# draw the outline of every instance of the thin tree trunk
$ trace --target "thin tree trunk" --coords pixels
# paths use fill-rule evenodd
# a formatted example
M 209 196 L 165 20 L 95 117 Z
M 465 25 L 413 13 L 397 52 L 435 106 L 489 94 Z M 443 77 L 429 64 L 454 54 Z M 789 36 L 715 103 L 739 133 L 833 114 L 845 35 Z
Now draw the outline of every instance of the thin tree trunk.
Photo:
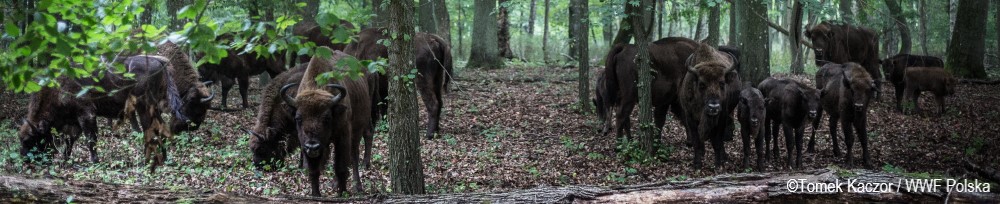
M 632 39 L 633 32 L 632 31 L 632 26 L 629 22 L 628 19 L 623 19 L 621 22 L 617 33 L 612 41 L 612 45 L 619 44 L 628 44 Z M 626 8 L 626 12 L 628 12 L 628 8 Z
M 588 17 L 589 11 L 588 0 L 573 0 L 573 5 L 576 15 L 581 16 L 578 18 L 570 19 L 577 22 L 572 24 L 578 25 L 576 36 L 583 39 L 577 39 L 575 44 L 578 52 L 577 54 L 578 70 L 578 104 L 582 113 L 589 114 L 593 110 L 589 92 L 590 90 L 589 86 L 590 82 L 589 77 L 589 48 L 588 41 L 586 36 L 589 31 L 589 26 L 590 22 Z
M 853 11 L 852 6 L 853 8 L 853 0 L 840 0 L 839 3 L 839 10 L 841 17 L 842 20 L 850 24 L 855 24 L 854 17 L 855 17 Z
M 528 25 L 527 23 L 526 31 L 529 36 L 533 35 L 534 25 L 534 24 L 536 17 L 536 8 L 537 0 L 531 0 L 530 3 Z
M 990 0 L 959 0 L 956 22 L 947 54 L 946 68 L 959 77 L 968 78 L 987 78 L 984 65 L 985 43 L 985 38 L 981 35 L 986 32 L 986 25 Z
M 899 43 L 900 41 L 900 46 L 898 54 L 910 54 L 912 44 L 909 30 L 906 19 L 903 15 L 902 8 L 897 0 L 884 0 L 891 14 L 900 34 Z
M 694 28 L 693 35 L 694 33 L 693 39 L 697 40 L 701 40 L 702 30 L 703 26 L 703 22 L 704 10 L 699 8 L 697 14 L 698 15 L 697 20 L 696 27 L 694 27 Z
M 544 14 L 543 29 L 543 33 L 542 50 L 543 60 L 546 65 L 550 64 L 550 62 L 548 48 L 549 24 L 550 2 L 550 0 L 545 0 L 544 3 Z
M 739 19 L 737 30 L 740 33 L 736 41 L 740 44 L 738 46 L 742 51 L 739 61 L 742 66 L 740 74 L 743 81 L 753 84 L 758 84 L 770 75 L 769 67 L 770 63 L 770 44 L 766 19 L 756 16 L 768 12 L 765 0 L 742 0 L 737 2 L 737 19 Z
M 609 45 L 613 45 L 614 33 L 615 29 L 614 28 L 614 20 L 611 14 L 606 12 L 602 18 L 603 29 L 602 30 L 602 35 L 604 42 L 608 44 Z
M 667 36 L 674 36 L 674 31 L 676 27 L 677 29 L 677 16 L 676 11 L 677 9 L 671 9 L 670 13 L 667 18 L 669 18 L 667 20 L 669 23 L 667 31 Z M 675 4 L 671 1 L 671 7 L 673 8 Z
M 708 24 L 708 35 L 706 39 L 707 43 L 713 46 L 717 46 L 719 45 L 721 21 L 720 19 L 721 11 L 721 4 L 716 4 L 715 6 L 711 7 L 709 11 Z
M 948 27 L 949 29 L 947 33 L 948 38 L 951 39 L 953 38 L 952 34 L 954 33 L 955 27 L 957 10 L 958 6 L 958 1 L 960 0 L 948 0 L 946 11 L 949 15 L 949 22 Z M 951 44 L 950 46 L 951 41 L 947 41 L 949 42 L 945 45 L 950 48 Z
M 568 52 L 565 56 L 567 61 L 574 61 L 577 55 L 577 44 L 575 41 L 577 40 L 579 24 L 574 21 L 580 17 L 576 17 L 578 12 L 575 5 L 573 5 L 574 0 L 570 0 L 568 3 L 568 9 L 567 30 Z
M 443 0 L 431 0 L 432 3 L 434 3 L 434 19 L 436 19 L 436 23 L 437 27 L 435 34 L 444 39 L 451 40 L 451 23 L 449 14 L 447 8 L 446 2 Z
M 663 38 L 663 14 L 665 10 L 663 7 L 664 3 L 665 5 L 665 0 L 657 0 L 655 1 L 656 13 L 657 18 L 656 16 L 655 24 L 657 27 L 657 39 Z
M 651 6 L 655 6 L 652 0 L 638 0 L 639 4 L 635 6 L 625 2 L 626 11 L 631 11 L 628 16 L 629 21 L 630 20 L 638 49 L 635 63 L 639 66 L 635 73 L 650 73 L 650 67 L 651 61 L 649 52 L 650 36 L 652 28 L 652 21 Z M 637 74 L 638 78 L 639 122 L 639 126 L 638 137 L 640 149 L 647 155 L 655 155 L 660 137 L 659 130 L 654 128 L 652 117 L 651 90 L 652 76 L 649 74 Z M 629 10 L 628 7 L 636 7 Z
M 389 106 L 388 122 L 389 126 L 389 137 L 388 144 L 390 161 L 389 166 L 392 188 L 392 192 L 402 194 L 425 194 L 423 167 L 420 154 L 420 140 L 418 132 L 419 126 L 418 122 L 419 116 L 417 106 L 417 99 L 414 84 L 403 80 L 389 80 L 389 96 L 394 100 Z M 389 32 L 399 37 L 392 38 L 392 42 L 389 48 L 389 59 L 390 67 L 388 71 L 390 76 L 404 76 L 410 73 L 410 69 L 415 66 L 412 59 L 414 54 L 412 39 L 401 36 L 415 36 L 413 13 L 413 0 L 392 0 L 388 7 L 390 15 L 389 26 Z
M 467 67 L 475 67 L 489 69 L 500 68 L 504 67 L 499 48 L 498 35 L 496 0 L 476 0 L 472 34 L 470 53 Z
M 509 10 L 507 7 L 509 0 L 498 0 L 499 8 L 498 6 L 499 11 L 497 14 L 497 30 L 499 55 L 504 58 L 509 59 L 513 58 L 513 54 L 510 45 L 510 38 L 511 36 L 509 30 Z
M 996 11 L 995 15 L 995 19 L 997 35 L 996 44 L 997 42 L 997 51 L 995 54 L 1000 57 L 1000 3 L 996 3 L 992 6 L 994 7 Z M 1000 63 L 1000 60 L 998 60 L 998 63 Z
M 729 39 L 728 44 L 731 45 L 736 45 L 736 40 L 739 33 L 737 31 L 737 26 L 738 20 L 736 19 L 737 13 L 736 3 L 730 3 L 729 21 L 730 25 L 729 30 Z
M 467 21 L 465 13 L 466 8 L 462 4 L 458 4 L 459 12 L 459 18 L 457 22 L 458 32 L 457 41 L 458 39 L 458 46 L 457 48 L 459 56 L 464 56 L 463 47 L 464 49 L 463 42 L 463 36 L 466 34 L 464 33 L 466 26 L 466 21 Z
M 801 39 L 800 33 L 802 29 L 801 25 L 802 23 L 802 18 L 803 6 L 800 0 L 794 0 L 791 13 L 789 25 L 789 32 L 788 41 L 790 49 L 791 58 L 792 58 L 790 71 L 794 74 L 804 74 L 804 61 L 802 56 L 801 47 L 799 43 Z
M 927 19 L 926 0 L 919 0 L 919 11 L 920 23 L 919 21 L 920 27 L 920 38 L 921 48 L 924 55 L 928 55 L 927 26 L 928 21 Z
M 417 24 L 416 29 L 418 32 L 435 33 L 437 26 L 434 17 L 434 6 L 432 1 L 428 0 L 418 0 L 416 8 L 417 8 Z

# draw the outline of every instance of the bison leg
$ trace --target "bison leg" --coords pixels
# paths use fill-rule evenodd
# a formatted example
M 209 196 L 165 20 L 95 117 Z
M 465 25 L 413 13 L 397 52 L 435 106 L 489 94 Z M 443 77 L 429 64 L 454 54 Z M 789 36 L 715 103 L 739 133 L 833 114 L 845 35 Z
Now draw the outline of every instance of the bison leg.
M 905 91 L 905 87 L 903 84 L 899 84 L 894 87 L 895 89 L 896 109 L 896 111 L 901 113 L 903 112 L 902 108 L 902 104 L 904 103 L 903 98 Z
M 654 111 L 654 123 L 656 130 L 662 132 L 662 128 L 663 128 L 665 124 L 666 117 L 667 111 L 670 109 L 666 106 L 655 106 L 653 107 Z
M 866 116 L 860 115 L 861 116 L 856 116 L 854 124 L 853 124 L 856 130 L 858 138 L 861 144 L 862 154 L 862 158 L 863 166 L 868 169 L 872 168 L 870 161 L 869 140 L 866 127 L 867 122 L 866 121 Z
M 369 129 L 365 131 L 363 139 L 364 139 L 364 150 L 365 154 L 364 155 L 363 166 L 366 170 L 370 166 L 372 155 L 372 150 L 374 141 L 373 140 L 374 130 Z
M 631 140 L 631 135 L 630 131 L 631 125 L 630 115 L 633 109 L 634 109 L 635 103 L 629 103 L 627 102 L 622 104 L 622 105 L 619 109 L 617 114 L 615 114 L 617 129 L 616 127 L 617 133 L 617 137 L 622 138 L 620 137 L 625 137 Z
M 97 125 L 96 118 L 92 116 L 85 118 L 80 121 L 80 127 L 82 127 L 83 132 L 87 137 L 87 147 L 90 154 L 90 161 L 93 163 L 98 163 L 99 160 L 97 155 L 96 146 L 97 138 L 98 140 L 97 133 Z
M 837 128 L 839 121 L 839 117 L 835 114 L 831 114 L 830 118 L 829 119 L 829 128 L 830 136 L 832 140 L 833 152 L 834 157 L 840 157 L 841 153 L 837 135 Z
M 796 139 L 794 134 L 793 129 L 790 124 L 782 124 L 783 133 L 785 141 L 786 153 L 786 164 L 789 168 L 794 166 L 793 159 L 793 155 L 795 151 L 795 143 Z
M 750 139 L 751 134 L 750 132 L 752 128 L 748 123 L 742 123 L 743 121 L 741 120 L 741 124 L 740 131 L 742 143 L 743 151 L 741 166 L 743 168 L 748 168 L 749 159 L 751 155 L 750 151 L 751 143 L 751 137 Z
M 850 117 L 845 117 L 842 119 L 843 129 L 843 133 L 845 138 L 846 152 L 845 167 L 851 167 L 853 164 L 853 151 L 854 133 L 852 128 L 853 122 Z
M 753 134 L 757 135 L 754 138 L 756 149 L 756 155 L 757 157 L 756 164 L 758 171 L 763 171 L 764 169 L 763 163 L 765 158 L 764 151 L 766 147 L 764 141 L 764 136 L 765 128 L 761 128 L 760 126 L 756 126 L 757 130 Z
M 350 147 L 352 146 L 350 141 L 339 141 L 334 143 L 335 147 L 334 156 L 334 169 L 337 191 L 338 189 L 338 195 L 341 195 L 345 192 L 347 192 L 348 185 L 347 184 L 347 180 L 349 176 L 349 170 L 352 164 L 357 164 L 352 161 L 354 150 Z
M 816 118 L 812 121 L 812 127 L 810 139 L 807 152 L 811 153 L 815 153 L 815 141 L 816 131 L 817 131 L 819 127 L 819 123 L 821 122 L 823 115 L 823 111 L 821 107 L 817 112 Z
M 803 124 L 801 127 L 795 128 L 796 158 L 795 164 L 795 168 L 801 168 L 802 166 L 803 147 L 804 137 L 804 130 L 805 128 Z
M 322 149 L 319 157 L 315 158 L 310 158 L 302 154 L 302 158 L 306 161 L 304 162 L 308 170 L 308 178 L 310 183 L 310 187 L 311 191 L 310 196 L 317 197 L 323 196 L 322 195 L 319 188 L 319 179 L 329 159 L 329 155 L 330 151 L 329 147 Z M 305 154 L 303 150 L 303 154 Z
M 63 157 L 63 161 L 72 161 L 71 155 L 74 144 L 81 132 L 79 126 L 71 125 L 67 125 L 61 129 L 64 129 L 61 136 L 64 138 L 60 139 L 64 142 Z
M 439 119 L 441 111 L 441 105 L 440 86 L 435 86 L 434 80 L 423 75 L 421 75 L 418 79 L 417 87 L 421 94 L 421 98 L 424 102 L 425 107 L 428 114 L 427 128 L 426 139 L 432 139 L 438 128 L 439 124 Z
M 242 75 L 244 76 L 239 76 L 238 79 L 239 91 L 241 96 L 242 102 L 242 107 L 245 109 L 250 107 L 248 101 L 248 90 L 250 86 L 249 80 L 249 76 Z M 225 99 L 224 102 L 222 103 L 225 103 Z
M 945 99 L 943 95 L 941 94 L 935 94 L 935 97 L 938 107 L 939 110 L 937 116 L 940 117 L 945 111 L 945 107 L 944 103 Z
M 715 155 L 715 168 L 720 169 L 724 168 L 723 164 L 728 160 L 728 156 L 725 150 L 725 144 L 726 138 L 715 131 L 719 130 L 713 130 L 714 134 L 710 136 Z

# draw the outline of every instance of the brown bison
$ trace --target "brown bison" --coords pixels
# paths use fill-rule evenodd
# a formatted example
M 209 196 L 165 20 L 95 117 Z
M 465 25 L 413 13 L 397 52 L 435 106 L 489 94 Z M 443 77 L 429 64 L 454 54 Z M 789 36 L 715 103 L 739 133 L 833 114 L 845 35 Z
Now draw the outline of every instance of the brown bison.
M 895 89 L 896 109 L 901 112 L 902 108 L 901 104 L 902 102 L 905 85 L 903 76 L 908 67 L 933 67 L 944 68 L 943 60 L 939 58 L 931 56 L 927 56 L 904 54 L 899 54 L 895 56 L 881 60 L 881 64 L 890 83 L 894 85 Z
M 843 132 L 847 149 L 846 160 L 848 166 L 853 164 L 852 150 L 855 134 L 860 141 L 863 154 L 863 163 L 865 168 L 871 168 L 870 155 L 868 144 L 867 120 L 868 108 L 875 92 L 875 81 L 861 65 L 853 62 L 839 65 L 830 64 L 821 68 L 816 74 L 817 82 L 825 83 L 821 92 L 821 103 L 823 108 L 818 115 L 822 117 L 822 111 L 830 112 L 829 128 L 833 144 L 834 156 L 840 157 L 840 152 L 836 135 L 838 122 L 843 124 Z
M 212 83 L 199 81 L 201 78 L 187 54 L 175 44 L 168 42 L 158 46 L 158 54 L 167 57 L 171 65 L 169 71 L 171 76 L 168 82 L 177 85 L 172 87 L 176 87 L 179 100 L 170 101 L 172 107 L 179 107 L 173 109 L 173 118 L 170 125 L 170 129 L 172 133 L 176 133 L 191 130 L 195 130 L 199 127 L 206 117 L 211 101 L 214 97 L 206 86 Z
M 953 75 L 940 67 L 910 67 L 906 69 L 904 78 L 905 88 L 904 93 L 908 97 L 912 103 L 915 111 L 920 114 L 921 110 L 917 101 L 922 91 L 929 91 L 934 93 L 936 102 L 938 103 L 938 115 L 944 114 L 944 97 L 949 96 L 954 94 L 958 80 L 952 76 Z
M 683 111 L 685 125 L 689 141 L 695 147 L 694 168 L 701 168 L 703 157 L 705 153 L 704 142 L 710 140 L 716 154 L 715 163 L 716 167 L 720 167 L 727 159 L 724 142 L 732 138 L 733 121 L 732 114 L 739 99 L 739 94 L 742 83 L 738 74 L 735 69 L 736 58 L 730 54 L 718 51 L 707 44 L 701 44 L 695 53 L 687 58 L 688 72 L 681 84 L 678 95 Z
M 598 118 L 601 122 L 601 129 L 600 131 L 602 135 L 607 135 L 610 131 L 612 125 L 610 119 L 610 115 L 613 110 L 612 106 L 613 107 L 617 106 L 616 101 L 609 98 L 607 94 L 608 90 L 608 86 L 606 85 L 607 77 L 605 73 L 606 70 L 602 70 L 598 73 L 597 80 L 595 86 L 595 98 L 592 99 L 592 103 L 596 109 L 596 113 Z
M 321 196 L 319 189 L 319 177 L 324 170 L 330 156 L 332 143 L 334 152 L 334 167 L 337 184 L 340 193 L 346 192 L 347 187 L 348 165 L 354 167 L 353 178 L 358 192 L 362 191 L 358 166 L 358 148 L 361 138 L 367 134 L 371 134 L 371 101 L 368 91 L 368 83 L 364 77 L 356 79 L 332 79 L 326 84 L 317 84 L 316 78 L 319 74 L 330 71 L 344 71 L 336 67 L 337 61 L 348 55 L 337 51 L 331 59 L 323 59 L 315 56 L 309 63 L 300 83 L 285 85 L 280 94 L 287 104 L 294 108 L 293 114 L 304 165 L 308 171 L 312 196 Z M 298 84 L 298 91 L 294 97 L 287 95 L 287 90 Z M 322 47 L 318 49 L 329 49 Z
M 651 88 L 651 100 L 654 111 L 654 121 L 656 129 L 661 129 L 665 123 L 668 110 L 683 120 L 677 94 L 681 82 L 687 71 L 685 60 L 692 54 L 699 44 L 695 41 L 687 38 L 673 37 L 658 40 L 649 45 L 649 50 L 651 61 L 651 68 L 654 72 L 654 77 Z M 636 71 L 637 67 L 634 62 L 637 52 L 637 46 L 620 44 L 610 49 L 605 59 L 606 67 L 604 73 L 605 82 L 597 87 L 606 91 L 594 91 L 601 96 L 594 97 L 604 99 L 603 107 L 599 106 L 598 109 L 611 110 L 613 106 L 618 109 L 615 115 L 615 130 L 618 137 L 630 137 L 630 116 L 638 100 L 637 80 L 638 76 Z
M 288 153 L 298 148 L 298 136 L 296 130 L 294 117 L 292 112 L 293 108 L 288 104 L 284 103 L 283 98 L 280 94 L 281 88 L 288 84 L 299 83 L 301 80 L 306 68 L 306 64 L 302 64 L 291 69 L 276 76 L 267 86 L 262 89 L 261 95 L 263 98 L 257 112 L 256 123 L 250 131 L 251 137 L 249 146 L 253 156 L 252 161 L 256 168 L 267 171 L 275 170 L 283 165 L 283 160 Z M 286 89 L 284 94 L 295 95 L 298 89 Z
M 740 94 L 740 98 L 737 108 L 737 117 L 740 124 L 742 143 L 743 141 L 743 158 L 741 163 L 744 168 L 749 167 L 749 163 L 751 144 L 751 138 L 756 147 L 756 169 L 759 171 L 763 170 L 764 150 L 764 120 L 766 119 L 765 100 L 762 94 L 758 89 L 754 88 L 749 84 L 745 84 Z
M 814 48 L 818 67 L 822 65 L 822 61 L 837 63 L 855 62 L 861 65 L 875 81 L 876 97 L 877 100 L 881 91 L 881 84 L 883 80 L 879 67 L 879 57 L 878 37 L 875 32 L 867 28 L 844 24 L 833 23 L 829 21 L 825 21 L 805 31 L 805 35 L 812 41 Z
M 769 90 L 767 96 L 767 113 L 768 117 L 765 125 L 768 129 L 766 131 L 767 136 L 773 139 L 777 144 L 778 126 L 782 127 L 787 151 L 786 163 L 788 166 L 801 167 L 801 160 L 803 148 L 804 134 L 805 125 L 808 121 L 815 120 L 818 114 L 820 107 L 819 103 L 820 99 L 819 93 L 816 89 L 796 80 L 770 78 L 762 82 L 762 86 L 767 86 L 767 83 L 774 83 L 771 81 L 776 81 L 777 86 Z M 774 153 L 778 154 L 776 143 Z M 793 164 L 793 151 L 796 159 Z M 814 147 L 814 138 L 810 142 Z
M 415 65 L 419 73 L 416 79 L 416 85 L 426 108 L 428 114 L 427 131 L 426 135 L 429 140 L 439 129 L 441 114 L 444 104 L 442 97 L 447 92 L 453 73 L 452 57 L 449 42 L 436 35 L 418 32 L 413 39 L 415 61 Z M 366 60 L 375 60 L 379 58 L 388 58 L 388 48 L 378 41 L 390 39 L 385 34 L 386 30 L 381 28 L 369 28 L 361 31 L 356 39 L 345 48 L 345 52 L 359 59 Z M 388 78 L 383 75 L 371 76 L 370 84 L 373 88 L 372 96 L 375 100 L 373 104 L 373 122 L 377 122 L 386 112 L 386 99 L 388 92 Z

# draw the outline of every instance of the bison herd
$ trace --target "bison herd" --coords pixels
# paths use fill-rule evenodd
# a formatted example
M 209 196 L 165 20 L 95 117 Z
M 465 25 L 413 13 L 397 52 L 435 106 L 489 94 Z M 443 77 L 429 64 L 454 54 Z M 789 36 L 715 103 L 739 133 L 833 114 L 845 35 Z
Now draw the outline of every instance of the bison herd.
M 727 46 L 714 47 L 690 39 L 674 37 L 661 39 L 648 45 L 651 73 L 638 73 L 635 61 L 637 45 L 614 45 L 605 58 L 605 69 L 599 72 L 593 102 L 597 108 L 598 118 L 602 121 L 600 131 L 606 135 L 613 130 L 620 137 L 630 137 L 630 115 L 638 100 L 637 85 L 638 74 L 649 74 L 653 76 L 650 96 L 656 128 L 663 128 L 668 109 L 686 129 L 686 145 L 693 146 L 694 152 L 693 168 L 701 168 L 705 151 L 705 141 L 709 141 L 715 151 L 715 166 L 720 167 L 728 160 L 724 142 L 732 141 L 737 120 L 741 134 L 743 158 L 740 166 L 750 168 L 752 156 L 756 156 L 754 167 L 762 171 L 766 160 L 780 161 L 781 146 L 785 147 L 784 162 L 775 165 L 801 169 L 803 151 L 814 152 L 816 148 L 816 132 L 825 112 L 829 115 L 829 129 L 835 158 L 846 152 L 845 162 L 847 166 L 855 165 L 853 150 L 855 139 L 860 142 L 862 166 L 872 168 L 868 131 L 868 116 L 871 105 L 878 100 L 883 79 L 882 72 L 895 88 L 897 111 L 907 113 L 903 108 L 904 100 L 908 100 L 914 111 L 920 111 L 916 103 L 921 92 L 932 92 L 938 104 L 938 113 L 944 112 L 944 97 L 953 94 L 957 80 L 943 68 L 942 60 L 936 57 L 901 54 L 882 60 L 878 59 L 877 37 L 871 29 L 824 21 L 803 33 L 813 42 L 818 70 L 813 80 L 793 75 L 774 75 L 755 85 L 740 79 L 739 49 Z M 846 149 L 841 150 L 837 127 L 842 127 L 843 139 Z M 805 128 L 811 122 L 813 127 L 807 144 Z M 782 131 L 784 144 L 779 143 Z
M 320 196 L 319 179 L 331 157 L 338 191 L 346 192 L 348 175 L 355 181 L 355 191 L 362 191 L 358 167 L 370 164 L 375 125 L 386 113 L 388 77 L 378 73 L 366 73 L 363 77 L 336 79 L 320 84 L 315 80 L 321 73 L 344 71 L 337 61 L 349 56 L 364 60 L 388 58 L 388 48 L 378 41 L 388 39 L 385 29 L 373 28 L 363 29 L 350 44 L 333 44 L 313 25 L 295 25 L 294 33 L 334 53 L 331 59 L 296 57 L 298 65 L 287 69 L 283 53 L 268 58 L 246 53 L 228 55 L 216 64 L 205 64 L 199 69 L 179 46 L 168 42 L 160 45 L 155 55 L 136 55 L 111 59 L 107 63 L 125 66 L 125 73 L 116 72 L 110 67 L 92 74 L 97 78 L 58 78 L 61 88 L 46 87 L 33 95 L 20 129 L 21 152 L 28 162 L 43 162 L 63 144 L 62 157 L 69 158 L 72 147 L 79 134 L 87 134 L 91 162 L 98 162 L 96 117 L 129 122 L 135 130 L 144 132 L 143 155 L 153 171 L 167 159 L 167 143 L 175 133 L 197 130 L 205 119 L 214 96 L 207 87 L 215 82 L 222 85 L 222 107 L 226 108 L 229 89 L 238 83 L 244 109 L 250 105 L 247 97 L 249 77 L 266 72 L 272 76 L 271 82 L 263 88 L 254 126 L 247 130 L 253 165 L 258 169 L 268 171 L 277 169 L 288 155 L 298 148 L 300 166 L 307 170 L 312 196 Z M 847 164 L 852 166 L 855 137 L 860 141 L 863 165 L 871 168 L 867 125 L 870 106 L 878 97 L 883 72 L 896 91 L 896 109 L 902 113 L 904 96 L 914 105 L 921 92 L 935 93 L 940 112 L 944 111 L 943 97 L 953 94 L 957 80 L 944 70 L 940 58 L 904 54 L 878 61 L 877 37 L 869 29 L 825 22 L 809 29 L 805 34 L 814 44 L 819 68 L 813 81 L 793 77 L 773 76 L 755 85 L 740 78 L 739 48 L 726 46 L 714 47 L 688 38 L 670 37 L 649 43 L 651 73 L 638 73 L 635 59 L 639 45 L 614 45 L 605 56 L 605 68 L 598 76 L 594 99 L 603 134 L 614 132 L 620 137 L 630 137 L 630 116 L 638 101 L 637 79 L 639 74 L 652 74 L 651 97 L 655 127 L 663 128 L 668 111 L 673 113 L 686 130 L 686 144 L 694 148 L 693 168 L 701 168 L 707 140 L 713 147 L 717 167 L 728 161 L 725 143 L 733 140 L 738 121 L 743 143 L 742 166 L 749 166 L 753 155 L 756 169 L 764 169 L 765 160 L 780 158 L 779 134 L 784 131 L 785 165 L 795 168 L 802 167 L 802 151 L 815 151 L 815 132 L 825 111 L 829 116 L 829 127 L 835 157 L 841 155 L 837 132 L 838 123 L 843 131 Z M 452 57 L 448 41 L 432 34 L 418 33 L 413 39 L 415 63 L 418 73 L 415 83 L 428 113 L 426 134 L 429 139 L 438 132 L 444 101 L 452 75 Z M 808 145 L 804 146 L 805 127 L 811 121 L 813 129 Z M 89 86 L 100 90 L 73 97 Z M 221 35 L 218 40 L 230 40 L 233 36 Z M 67 136 L 57 138 L 53 130 Z

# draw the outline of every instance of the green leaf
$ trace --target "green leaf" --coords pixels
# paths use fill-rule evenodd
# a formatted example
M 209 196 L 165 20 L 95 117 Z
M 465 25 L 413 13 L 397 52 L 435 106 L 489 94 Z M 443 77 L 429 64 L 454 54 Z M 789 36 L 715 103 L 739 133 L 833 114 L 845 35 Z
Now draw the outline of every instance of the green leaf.
M 20 33 L 20 29 L 11 21 L 7 21 L 5 24 L 5 31 L 8 36 L 14 37 L 18 37 Z
M 318 56 L 325 59 L 329 59 L 333 54 L 331 50 L 329 49 L 316 49 L 315 51 L 315 55 L 313 56 Z
M 32 93 L 40 91 L 41 87 L 37 82 L 31 81 L 30 80 L 23 88 L 23 92 L 28 93 Z

